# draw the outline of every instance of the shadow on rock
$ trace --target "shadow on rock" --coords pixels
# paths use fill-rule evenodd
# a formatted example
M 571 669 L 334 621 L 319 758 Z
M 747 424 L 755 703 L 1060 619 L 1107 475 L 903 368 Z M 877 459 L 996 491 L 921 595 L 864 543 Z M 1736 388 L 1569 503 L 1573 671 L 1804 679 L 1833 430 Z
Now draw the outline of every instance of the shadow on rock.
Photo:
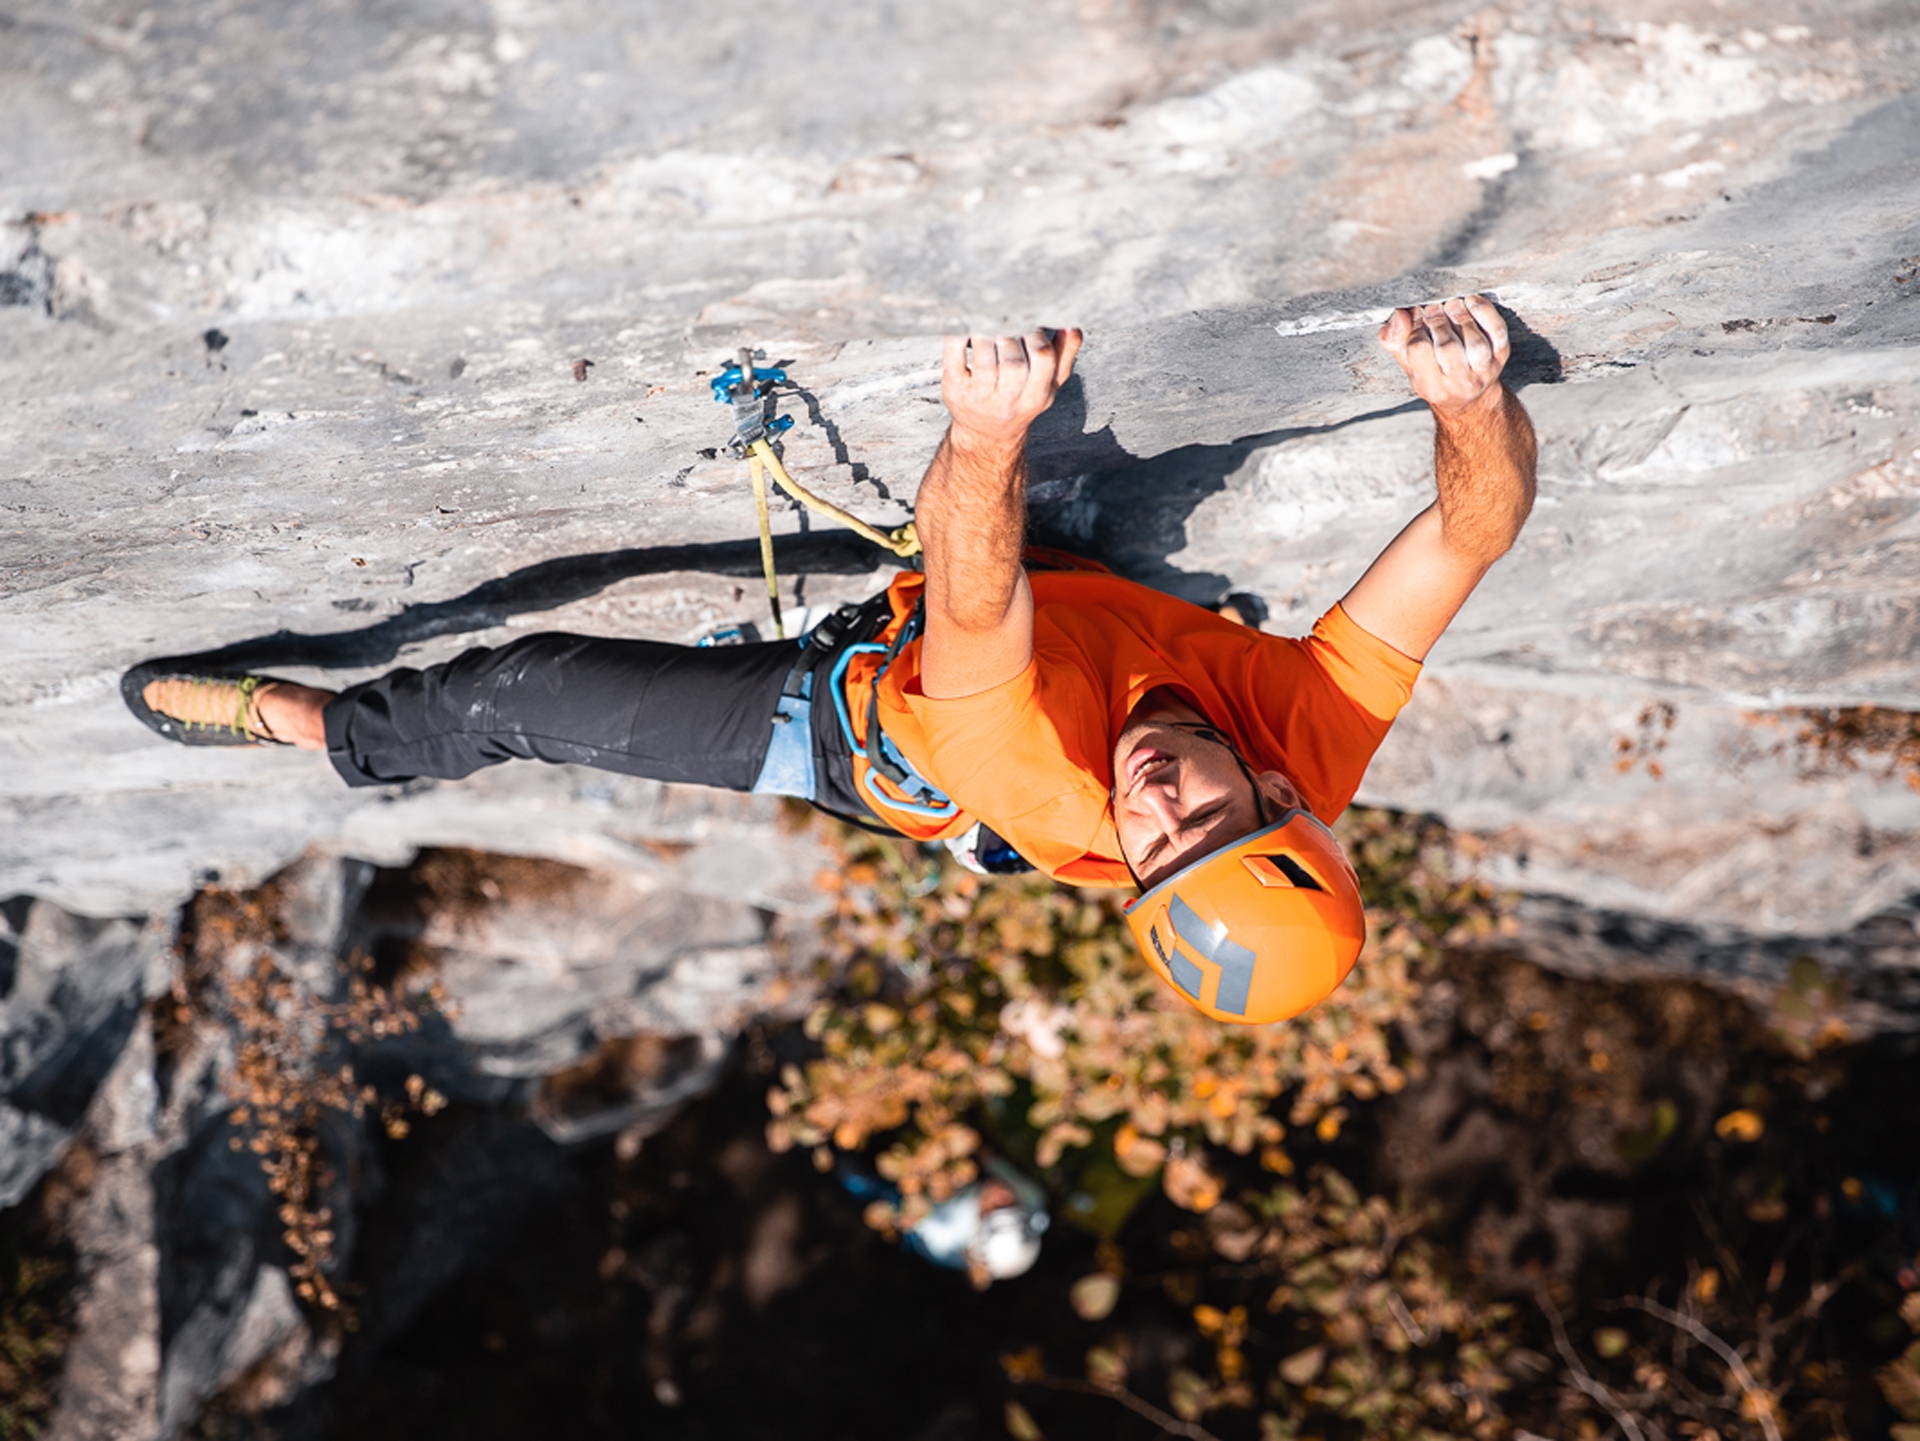
M 1029 509 L 1034 541 L 1098 559 L 1126 577 L 1207 606 L 1234 588 L 1236 577 L 1180 569 L 1170 558 L 1188 545 L 1187 521 L 1202 501 L 1222 491 L 1255 451 L 1422 409 L 1416 398 L 1330 423 L 1279 428 L 1224 443 L 1183 446 L 1144 458 L 1121 444 L 1109 423 L 1091 430 L 1084 380 L 1072 377 L 1033 429 L 1028 449 L 1031 478 Z M 496 627 L 512 616 L 547 610 L 589 597 L 622 580 L 678 572 L 757 578 L 761 564 L 755 540 L 628 548 L 545 560 L 481 584 L 449 600 L 416 604 L 363 629 L 318 634 L 282 630 L 174 659 L 221 672 L 292 664 L 344 668 L 385 664 L 419 641 Z M 807 530 L 808 512 L 800 511 L 803 533 L 777 541 L 780 568 L 803 584 L 809 574 L 856 575 L 874 572 L 888 557 L 850 532 Z M 1556 348 L 1503 306 L 1513 344 L 1507 379 L 1512 387 L 1560 381 L 1562 369 Z M 838 461 L 887 498 L 888 493 L 851 454 L 810 393 L 794 388 L 815 423 L 827 431 Z
M 1229 481 L 1257 451 L 1306 436 L 1328 434 L 1360 424 L 1422 409 L 1425 402 L 1413 400 L 1327 424 L 1290 427 L 1254 434 L 1227 443 L 1183 446 L 1106 473 L 1086 473 L 1036 488 L 1030 511 L 1036 540 L 1098 559 L 1131 579 L 1198 604 L 1212 605 L 1243 579 L 1215 572 L 1183 570 L 1171 558 L 1188 545 L 1187 522 L 1204 500 L 1225 490 Z
M 1260 450 L 1427 408 L 1417 397 L 1329 423 L 1284 427 L 1250 434 L 1227 443 L 1180 446 L 1146 458 L 1131 453 L 1116 439 L 1110 425 L 1089 432 L 1084 390 L 1077 375 L 1063 388 L 1052 409 L 1035 425 L 1030 450 L 1032 473 L 1030 516 L 1036 541 L 1098 559 L 1129 578 L 1199 604 L 1212 605 L 1244 579 L 1209 571 L 1186 571 L 1171 560 L 1188 545 L 1187 522 L 1204 500 L 1225 490 L 1229 480 Z M 1503 379 L 1516 392 L 1531 384 L 1558 384 L 1565 374 L 1558 349 L 1503 304 L 1499 308 L 1508 328 L 1512 353 Z M 1445 285 L 1449 279 L 1435 277 L 1431 284 Z
M 533 564 L 477 586 L 451 599 L 407 606 L 397 614 L 362 629 L 320 634 L 281 630 L 211 650 L 172 658 L 208 669 L 225 671 L 293 664 L 342 668 L 378 665 L 395 659 L 404 648 L 438 636 L 462 634 L 499 626 L 512 616 L 547 610 L 592 596 L 623 580 L 680 572 L 758 578 L 761 559 L 756 540 L 744 540 L 624 549 L 558 558 Z M 779 560 L 786 573 L 858 575 L 874 571 L 884 553 L 850 532 L 822 532 L 779 540 Z

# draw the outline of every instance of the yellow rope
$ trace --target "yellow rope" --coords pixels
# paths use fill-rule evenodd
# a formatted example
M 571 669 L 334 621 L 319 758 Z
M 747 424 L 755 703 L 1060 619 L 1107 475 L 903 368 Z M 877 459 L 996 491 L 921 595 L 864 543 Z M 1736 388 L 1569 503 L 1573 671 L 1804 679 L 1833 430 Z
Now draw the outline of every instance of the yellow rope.
M 790 475 L 766 438 L 762 437 L 746 447 L 750 478 L 756 506 L 762 563 L 777 639 L 787 639 L 778 590 L 766 479 L 768 474 L 794 499 L 904 560 L 921 554 L 921 547 L 912 521 L 886 533 L 804 488 Z
M 765 475 L 760 448 L 766 444 L 762 440 L 749 453 L 750 477 L 757 510 L 761 556 L 777 639 L 786 639 L 778 590 Z
M 914 525 L 910 522 L 890 532 L 883 532 L 807 490 L 791 477 L 767 440 L 763 438 L 753 442 L 748 451 L 761 507 L 763 550 L 771 577 L 770 539 L 767 527 L 762 466 L 787 493 L 797 500 L 903 559 L 919 555 L 921 550 Z

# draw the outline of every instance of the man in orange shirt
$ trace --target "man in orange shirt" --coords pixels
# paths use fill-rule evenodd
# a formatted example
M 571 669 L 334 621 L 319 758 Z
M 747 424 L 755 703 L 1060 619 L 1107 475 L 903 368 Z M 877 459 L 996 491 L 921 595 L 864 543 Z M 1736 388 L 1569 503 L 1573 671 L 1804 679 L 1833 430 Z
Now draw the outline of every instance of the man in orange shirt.
M 1515 540 L 1533 504 L 1536 441 L 1523 407 L 1498 379 L 1508 357 L 1507 328 L 1490 300 L 1474 297 L 1394 311 L 1379 335 L 1435 415 L 1437 499 L 1406 526 L 1342 600 L 1302 639 L 1266 636 L 1111 576 L 1025 572 L 1021 564 L 1025 433 L 1072 371 L 1080 333 L 947 343 L 942 389 L 954 422 L 920 489 L 915 514 L 927 553 L 924 640 L 879 678 L 873 716 L 927 780 L 1058 879 L 1141 887 L 1127 918 L 1146 961 L 1173 987 L 1218 1018 L 1260 1022 L 1299 1013 L 1345 979 L 1365 930 L 1356 882 L 1327 827 L 1347 805 L 1431 648 L 1481 578 Z M 890 815 L 903 832 L 925 834 L 919 817 Z
M 1535 440 L 1523 407 L 1498 380 L 1509 353 L 1505 326 L 1490 300 L 1474 297 L 1394 311 L 1379 335 L 1434 413 L 1437 499 L 1410 522 L 1307 638 L 1273 637 L 1091 567 L 1031 568 L 1023 546 L 1026 433 L 1072 373 L 1080 331 L 947 340 L 942 391 L 952 422 L 915 500 L 926 565 L 802 641 L 708 650 L 632 640 L 538 634 L 419 671 L 405 668 L 337 694 L 264 677 L 194 674 L 189 662 L 152 661 L 127 673 L 122 691 L 137 716 L 169 739 L 195 744 L 282 742 L 325 751 L 349 785 L 456 776 L 511 757 L 577 762 L 633 774 L 794 795 L 882 822 L 910 839 L 955 841 L 985 828 L 1047 874 L 1074 884 L 1140 886 L 1127 918 L 1147 964 L 1192 1003 L 1220 1019 L 1260 1023 L 1296 1014 L 1337 987 L 1356 959 L 1365 932 L 1356 881 L 1330 830 L 1410 691 L 1426 654 L 1487 570 L 1514 542 L 1533 502 Z

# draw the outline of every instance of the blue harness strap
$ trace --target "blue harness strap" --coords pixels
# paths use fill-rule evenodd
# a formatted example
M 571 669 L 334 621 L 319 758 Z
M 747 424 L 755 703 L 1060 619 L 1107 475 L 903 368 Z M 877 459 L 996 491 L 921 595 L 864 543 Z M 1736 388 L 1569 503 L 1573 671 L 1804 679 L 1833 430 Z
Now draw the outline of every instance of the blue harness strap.
M 815 798 L 817 790 L 811 719 L 813 672 L 809 669 L 800 678 L 798 695 L 782 693 L 772 719 L 772 735 L 763 764 L 752 788 L 752 793 L 789 796 L 811 801 Z
M 853 755 L 868 762 L 868 768 L 861 785 L 874 800 L 896 810 L 945 821 L 961 814 L 958 805 L 919 773 L 881 728 L 878 713 L 878 691 L 881 678 L 905 644 L 917 633 L 923 612 L 922 601 L 888 646 L 873 641 L 850 647 L 840 655 L 829 680 L 838 721 Z M 885 659 L 875 675 L 867 719 L 868 743 L 863 745 L 855 732 L 845 696 L 844 673 L 854 654 L 881 653 Z M 880 777 L 887 779 L 902 795 L 889 795 L 878 787 Z
M 849 647 L 838 659 L 829 681 L 838 721 L 853 754 L 868 762 L 869 769 L 863 778 L 863 786 L 874 799 L 897 810 L 944 820 L 959 814 L 959 807 L 918 772 L 878 726 L 876 718 L 870 716 L 870 737 L 878 736 L 879 746 L 863 745 L 856 734 L 845 698 L 844 675 L 853 656 L 864 653 L 883 653 L 891 660 L 888 647 L 874 642 Z M 884 774 L 904 791 L 911 786 L 913 795 L 905 799 L 884 793 L 875 783 Z M 887 666 L 883 665 L 873 681 L 876 687 Z
M 959 813 L 956 806 L 915 771 L 870 716 L 870 733 L 879 735 L 879 745 L 870 751 L 854 734 L 845 698 L 844 679 L 847 664 L 857 653 L 880 652 L 886 657 L 881 674 L 916 628 L 918 609 L 889 646 L 863 639 L 883 628 L 892 611 L 884 593 L 863 604 L 842 606 L 798 639 L 798 653 L 788 672 L 771 721 L 772 736 L 751 792 L 817 800 L 818 781 L 812 736 L 812 707 L 818 696 L 814 675 L 828 658 L 835 660 L 828 679 L 839 724 L 853 753 L 872 767 L 865 779 L 870 794 L 886 805 L 943 820 Z M 874 787 L 875 771 L 903 789 L 911 788 L 911 797 L 903 801 Z

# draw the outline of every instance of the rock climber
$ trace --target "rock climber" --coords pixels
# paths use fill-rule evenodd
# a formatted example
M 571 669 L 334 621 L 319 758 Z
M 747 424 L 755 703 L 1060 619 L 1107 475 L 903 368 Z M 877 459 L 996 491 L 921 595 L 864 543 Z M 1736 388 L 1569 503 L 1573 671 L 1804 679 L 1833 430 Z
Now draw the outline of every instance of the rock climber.
M 1259 1024 L 1295 1015 L 1329 994 L 1351 970 L 1365 937 L 1357 879 L 1330 830 L 1411 691 L 1424 658 L 1485 573 L 1513 544 L 1533 504 L 1536 442 L 1526 411 L 1500 378 L 1510 351 L 1505 322 L 1486 296 L 1395 309 L 1378 334 L 1434 417 L 1436 494 L 1305 637 L 1274 636 L 1094 567 L 1023 548 L 1027 432 L 1070 376 L 1084 337 L 1078 329 L 947 339 L 941 379 L 950 425 L 922 481 L 914 509 L 925 561 L 866 604 L 843 607 L 800 641 L 703 648 L 634 639 L 538 633 L 422 669 L 403 668 L 336 692 L 259 675 L 204 675 L 186 661 L 150 661 L 126 673 L 122 692 L 134 713 L 164 737 L 191 745 L 282 743 L 323 752 L 349 786 L 391 785 L 420 777 L 452 779 L 512 758 L 576 763 L 650 778 L 797 796 L 921 841 L 950 840 L 976 859 L 1013 854 L 1066 884 L 1139 887 L 1125 917 L 1144 958 L 1165 983 L 1214 1018 Z

